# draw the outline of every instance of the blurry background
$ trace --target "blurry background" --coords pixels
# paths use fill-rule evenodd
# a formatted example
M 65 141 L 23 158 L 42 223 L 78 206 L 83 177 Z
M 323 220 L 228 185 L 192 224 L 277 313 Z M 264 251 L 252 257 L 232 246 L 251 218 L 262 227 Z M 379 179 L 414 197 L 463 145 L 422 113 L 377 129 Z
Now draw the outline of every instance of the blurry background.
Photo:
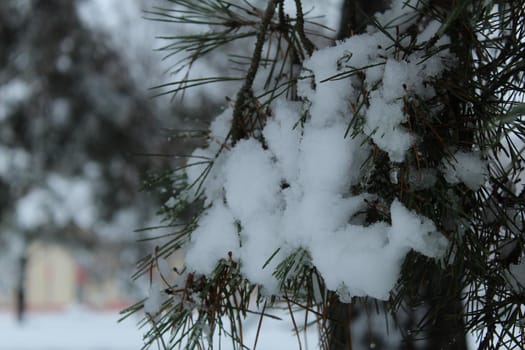
M 130 291 L 122 287 L 119 274 L 127 275 L 145 247 L 135 243 L 139 236 L 133 230 L 148 225 L 159 205 L 158 198 L 139 191 L 144 173 L 163 166 L 166 160 L 140 155 L 156 152 L 167 146 L 159 131 L 175 119 L 168 103 L 165 110 L 147 94 L 148 85 L 161 74 L 155 75 L 152 48 L 148 30 L 137 31 L 144 39 L 133 37 L 142 47 L 123 42 L 132 38 L 114 38 L 111 31 L 142 27 L 148 29 L 149 22 L 141 20 L 140 1 L 120 1 L 120 8 L 109 9 L 110 1 L 12 0 L 0 2 L 0 237 L 2 276 L 0 284 L 1 304 L 8 308 L 21 297 L 13 297 L 25 283 L 25 301 L 29 309 L 56 309 L 72 303 L 84 303 L 97 307 L 116 306 L 126 300 Z M 121 48 L 114 43 L 120 40 Z
M 163 226 L 157 213 L 172 195 L 156 185 L 154 191 L 142 191 L 150 173 L 161 174 L 184 160 L 174 156 L 188 154 L 194 146 L 205 140 L 206 133 L 188 143 L 177 137 L 181 131 L 207 130 L 209 121 L 226 103 L 225 96 L 234 97 L 239 82 L 197 87 L 181 99 L 168 95 L 151 97 L 167 89 L 149 89 L 154 86 L 184 78 L 186 71 L 173 73 L 172 66 L 181 56 L 162 57 L 170 52 L 153 50 L 169 45 L 170 40 L 154 37 L 181 34 L 195 30 L 191 25 L 181 26 L 144 19 L 144 11 L 156 6 L 169 7 L 171 3 L 161 0 L 1 0 L 0 5 L 0 335 L 0 350 L 31 349 L 139 349 L 142 344 L 136 318 L 117 324 L 119 310 L 147 296 L 148 278 L 132 282 L 130 278 L 139 259 L 154 250 L 156 241 L 136 241 L 169 232 L 162 228 L 142 231 L 136 229 Z M 214 52 L 207 62 L 195 64 L 189 78 L 225 75 L 231 64 L 227 46 Z M 340 0 L 325 2 L 319 13 L 337 23 Z M 245 50 L 248 55 L 254 43 L 244 42 Z
M 36 337 L 35 328 L 48 338 L 74 338 L 76 347 L 63 344 L 65 348 L 81 348 L 79 334 L 90 335 L 90 339 L 98 338 L 97 326 L 118 338 L 117 333 L 106 328 L 118 318 L 117 311 L 144 297 L 145 283 L 131 283 L 130 277 L 139 258 L 153 249 L 150 242 L 137 243 L 137 239 L 146 238 L 149 232 L 134 232 L 139 228 L 159 225 L 155 212 L 162 206 L 163 194 L 139 191 L 148 172 L 160 172 L 177 161 L 169 157 L 144 156 L 152 153 L 183 153 L 178 142 L 167 135 L 188 115 L 185 105 L 170 103 L 169 98 L 152 98 L 149 88 L 162 82 L 169 67 L 153 49 L 156 43 L 153 37 L 162 31 L 162 23 L 144 20 L 142 10 L 152 5 L 152 1 L 130 0 L 0 0 L 0 331 L 3 337 L 0 349 L 59 349 L 59 339 L 50 348 L 45 341 Z M 140 335 L 133 322 L 126 328 L 134 334 L 134 348 L 140 348 Z M 130 348 L 129 337 L 124 332 L 117 348 Z M 55 335 L 45 328 L 58 318 Z M 113 348 L 105 339 L 103 348 Z M 87 333 L 85 327 L 96 327 Z

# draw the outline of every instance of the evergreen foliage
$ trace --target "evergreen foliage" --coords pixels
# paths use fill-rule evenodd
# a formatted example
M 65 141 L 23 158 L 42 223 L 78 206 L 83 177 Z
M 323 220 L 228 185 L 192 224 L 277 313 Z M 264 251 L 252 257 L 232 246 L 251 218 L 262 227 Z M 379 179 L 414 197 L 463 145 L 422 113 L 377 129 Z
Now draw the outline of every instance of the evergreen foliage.
M 455 58 L 444 73 L 426 82 L 437 92 L 428 96 L 412 92 L 405 86 L 402 127 L 418 137 L 400 162 L 380 145 L 375 131 L 362 140 L 362 147 L 371 147 L 370 157 L 363 163 L 361 181 L 351 189 L 352 195 L 366 192 L 374 195 L 375 200 L 368 200 L 363 214 L 365 226 L 392 221 L 391 204 L 397 200 L 413 212 L 430 219 L 448 242 L 447 253 L 440 259 L 432 259 L 415 252 L 409 253 L 403 264 L 400 278 L 386 303 L 369 298 L 346 298 L 341 291 L 329 288 L 307 250 L 300 248 L 291 253 L 276 252 L 267 257 L 266 268 L 275 262 L 274 276 L 279 282 L 279 292 L 271 295 L 243 274 L 240 261 L 230 253 L 221 259 L 210 274 L 198 274 L 184 268 L 175 270 L 179 276 L 174 284 L 162 269 L 162 260 L 187 247 L 211 203 L 205 199 L 205 182 L 222 153 L 230 151 L 242 140 L 253 139 L 267 147 L 262 130 L 272 115 L 273 103 L 282 97 L 303 103 L 303 113 L 293 122 L 300 131 L 310 117 L 311 102 L 297 91 L 298 81 L 311 78 L 303 63 L 316 51 L 315 23 L 309 22 L 300 0 L 296 0 L 295 17 L 284 12 L 283 0 L 269 0 L 264 9 L 245 1 L 206 0 L 201 2 L 172 0 L 170 8 L 158 8 L 149 13 L 155 18 L 180 24 L 198 24 L 210 29 L 191 35 L 170 37 L 173 43 L 164 47 L 168 55 L 183 52 L 187 54 L 175 69 L 185 69 L 223 45 L 248 38 L 256 39 L 251 58 L 230 52 L 232 59 L 245 62 L 242 77 L 214 77 L 198 80 L 186 79 L 161 86 L 163 93 L 175 93 L 196 85 L 242 79 L 239 91 L 227 113 L 232 115 L 231 128 L 224 140 L 209 139 L 209 143 L 220 143 L 213 157 L 193 155 L 185 165 L 172 171 L 161 182 L 171 184 L 175 202 L 161 210 L 166 222 L 174 228 L 168 240 L 140 262 L 137 276 L 159 272 L 162 278 L 163 302 L 159 310 L 147 310 L 144 323 L 151 327 L 145 335 L 145 347 L 158 340 L 165 349 L 181 347 L 189 349 L 210 348 L 212 337 L 230 337 L 233 348 L 250 347 L 243 340 L 243 319 L 249 313 L 259 313 L 262 323 L 272 305 L 283 304 L 288 308 L 298 333 L 308 327 L 317 326 L 320 332 L 319 346 L 324 349 L 351 348 L 350 339 L 337 344 L 341 322 L 348 322 L 348 316 L 336 316 L 351 304 L 381 305 L 396 317 L 408 343 L 414 344 L 420 338 L 429 338 L 428 348 L 461 349 L 467 331 L 478 335 L 480 349 L 517 349 L 522 345 L 525 291 L 518 276 L 525 238 L 523 234 L 524 196 L 522 177 L 525 128 L 523 121 L 525 18 L 523 1 L 407 1 L 403 6 L 414 9 L 411 17 L 396 19 L 394 27 L 370 18 L 374 28 L 389 38 L 389 49 L 400 63 L 418 54 L 421 66 L 450 49 Z M 365 85 L 366 75 L 373 66 L 347 67 L 343 55 L 339 73 L 319 82 L 326 85 L 342 79 L 362 89 L 357 101 L 348 101 L 346 138 L 359 140 L 367 125 L 362 110 L 370 106 L 371 96 L 378 87 Z M 483 171 L 481 180 L 459 174 L 472 159 L 464 154 L 477 154 Z M 402 319 L 418 306 L 426 312 L 407 329 L 403 329 Z M 422 42 L 420 32 L 435 20 L 440 27 Z M 292 317 L 297 309 L 305 310 L 307 315 L 303 324 Z M 187 169 L 203 169 L 200 176 L 188 180 Z M 130 314 L 143 309 L 145 300 L 125 311 Z M 425 175 L 432 178 L 431 185 L 423 185 Z M 257 308 L 249 301 L 256 294 Z M 282 183 L 283 191 L 290 184 Z

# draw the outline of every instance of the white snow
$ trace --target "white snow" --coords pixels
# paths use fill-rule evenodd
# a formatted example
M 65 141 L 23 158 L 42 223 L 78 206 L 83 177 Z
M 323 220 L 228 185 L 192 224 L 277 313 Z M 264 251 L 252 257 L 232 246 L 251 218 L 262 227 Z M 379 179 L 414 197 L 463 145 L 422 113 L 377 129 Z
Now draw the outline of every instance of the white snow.
M 295 122 L 299 121 L 289 117 L 291 115 L 298 115 L 301 111 L 301 103 L 278 100 L 274 108 L 274 118 L 269 119 L 264 129 L 264 136 L 268 143 L 269 150 L 273 153 L 276 158 L 276 163 L 283 175 L 283 178 L 289 181 L 295 180 L 299 165 L 299 149 L 301 134 L 300 128 L 295 126 Z
M 115 311 L 94 311 L 80 307 L 73 307 L 62 312 L 34 313 L 28 313 L 25 325 L 18 325 L 12 312 L 0 312 L 0 329 L 2 329 L 2 340 L 0 344 L 0 350 L 122 350 L 139 349 L 143 346 L 142 335 L 145 329 L 138 329 L 139 318 L 131 317 L 118 324 L 119 314 Z M 282 305 L 282 309 L 266 309 L 268 313 L 281 319 L 264 318 L 256 349 L 286 350 L 299 348 L 297 338 L 286 306 Z M 398 346 L 400 339 L 400 334 L 392 326 L 387 334 L 385 327 L 385 315 L 371 312 L 369 316 L 358 318 L 358 322 L 352 324 L 352 337 L 357 340 L 366 338 L 373 341 L 368 329 L 371 324 L 375 336 L 382 341 L 385 346 Z M 253 349 L 259 321 L 259 315 L 250 315 L 243 321 L 243 337 L 246 346 Z M 317 329 L 311 326 L 306 333 L 300 332 L 300 338 L 303 348 L 312 349 L 319 349 Z M 298 310 L 294 317 L 300 328 L 304 322 L 304 312 Z M 228 350 L 232 349 L 231 341 L 223 336 L 221 349 Z M 472 336 L 468 336 L 469 349 L 477 349 L 476 343 Z M 359 350 L 366 348 L 357 342 L 354 347 Z M 214 337 L 215 345 L 218 349 L 218 337 Z M 157 345 L 153 344 L 149 349 L 157 349 Z M 310 315 L 308 320 L 313 320 L 314 315 Z M 394 322 L 388 317 L 390 326 Z
M 404 101 L 417 94 L 423 97 L 433 96 L 434 90 L 427 85 L 445 69 L 451 58 L 446 51 L 424 62 L 422 55 L 415 53 L 400 61 L 390 40 L 383 32 L 371 32 L 355 36 L 335 46 L 318 50 L 304 64 L 304 69 L 297 91 L 305 100 L 304 104 L 278 99 L 271 104 L 272 114 L 262 132 L 266 147 L 254 139 L 238 141 L 233 148 L 228 146 L 215 158 L 220 143 L 228 133 L 232 110 L 228 108 L 212 124 L 209 148 L 195 150 L 193 161 L 205 158 L 214 159 L 213 166 L 203 185 L 207 208 L 185 254 L 188 270 L 210 275 L 218 260 L 226 258 L 231 251 L 233 259 L 240 262 L 241 272 L 251 281 L 261 285 L 267 294 L 279 294 L 279 283 L 274 274 L 277 264 L 298 249 L 304 249 L 330 289 L 338 292 L 343 299 L 353 296 L 369 296 L 386 300 L 398 277 L 405 256 L 411 249 L 433 258 L 439 258 L 447 250 L 447 240 L 438 232 L 432 221 L 408 209 L 398 199 L 385 205 L 392 222 L 380 221 L 367 226 L 358 215 L 367 208 L 366 200 L 378 199 L 367 193 L 353 193 L 351 189 L 365 176 L 364 162 L 371 154 L 370 142 L 388 154 L 391 162 L 403 162 L 409 150 L 419 139 L 405 127 Z M 407 19 L 413 10 L 397 1 L 393 6 L 395 11 L 381 16 L 382 20 L 391 20 L 401 15 Z M 352 115 L 361 120 L 363 127 L 352 137 L 344 137 Z M 197 180 L 207 164 L 189 167 L 187 173 L 190 183 Z M 431 186 L 435 181 L 434 173 L 422 170 L 425 177 L 420 186 Z M 369 105 L 356 112 L 356 106 L 363 104 L 363 84 L 368 90 Z M 365 74 L 361 77 L 351 72 L 357 68 Z M 437 30 L 434 22 L 426 36 Z M 461 174 L 461 181 L 470 181 Z
M 161 292 L 161 289 L 158 283 L 152 282 L 150 286 L 147 298 L 144 303 L 144 312 L 149 315 L 153 317 L 159 313 L 163 302 L 164 296 Z
M 187 251 L 185 261 L 186 265 L 202 273 L 207 274 L 212 272 L 218 260 L 227 258 L 230 251 L 237 256 L 238 248 L 239 245 L 238 240 L 237 230 L 234 219 L 230 211 L 223 205 L 218 203 L 205 213 L 203 218 L 201 218 L 199 227 L 192 233 L 191 244 Z
M 228 107 L 218 116 L 213 120 L 210 126 L 210 149 L 218 151 L 224 143 L 231 128 L 232 116 L 233 109 L 230 107 Z
M 389 154 L 391 161 L 402 162 L 408 149 L 416 140 L 401 124 L 407 121 L 403 111 L 403 97 L 410 97 L 415 94 L 425 98 L 432 97 L 435 93 L 428 83 L 440 75 L 452 59 L 449 52 L 445 50 L 427 60 L 420 52 L 413 53 L 400 62 L 389 38 L 382 33 L 370 29 L 368 33 L 353 36 L 335 46 L 318 50 L 304 64 L 303 78 L 298 87 L 299 94 L 307 99 L 311 104 L 309 109 L 311 125 L 318 127 L 347 118 L 353 111 L 348 111 L 348 102 L 353 102 L 356 106 L 362 103 L 361 89 L 359 88 L 362 83 L 352 71 L 359 70 L 365 74 L 364 83 L 370 90 L 370 106 L 362 109 L 365 118 L 364 133 L 372 138 L 375 144 Z M 406 17 L 411 10 L 409 6 L 399 6 L 399 2 L 394 2 L 393 7 L 398 13 L 385 12 L 380 18 L 385 23 L 399 16 Z M 435 23 L 431 22 L 432 27 L 426 35 L 436 30 Z
M 384 27 L 386 27 L 390 35 L 395 35 L 397 30 L 404 32 L 411 25 L 412 25 L 417 17 L 417 12 L 414 10 L 423 5 L 419 1 L 403 0 L 393 0 L 390 5 L 390 9 L 383 13 L 379 13 L 375 15 L 377 21 Z M 371 25 L 367 27 L 367 31 L 376 31 L 377 29 Z
M 345 139 L 344 134 L 345 128 L 340 124 L 324 128 L 306 127 L 300 145 L 300 149 L 298 175 L 298 181 L 304 190 L 326 191 L 331 193 L 338 194 L 345 193 L 350 185 L 356 183 L 358 171 L 356 171 L 361 164 L 359 156 L 363 152 L 355 152 L 359 147 L 360 139 Z M 367 146 L 363 148 L 367 151 Z
M 487 170 L 486 162 L 482 160 L 478 152 L 470 152 L 458 151 L 453 155 L 452 159 L 446 159 L 443 164 L 442 167 L 446 181 L 452 184 L 463 182 L 469 189 L 476 191 L 486 182 Z
M 132 317 L 120 323 L 117 322 L 120 317 L 117 311 L 96 312 L 80 307 L 74 307 L 62 312 L 28 313 L 24 324 L 18 324 L 12 312 L 0 312 L 0 328 L 2 332 L 0 344 L 0 350 L 118 350 L 139 349 L 143 346 L 142 337 L 142 331 L 138 329 L 138 319 Z
M 241 140 L 231 151 L 228 158 L 223 167 L 224 171 L 224 182 L 225 200 L 234 217 L 244 223 L 258 218 L 264 213 L 272 213 L 281 209 L 279 205 L 279 198 L 281 174 L 275 166 L 270 152 L 264 150 L 259 142 L 253 139 Z
M 371 136 L 376 145 L 382 149 L 388 152 L 390 159 L 394 162 L 403 162 L 406 153 L 414 141 L 413 136 L 403 127 L 399 125 L 407 120 L 403 112 L 401 103 L 387 103 L 383 96 L 374 96 L 374 94 L 371 99 L 367 114 L 366 122 L 364 126 L 364 132 Z
M 326 237 L 320 237 L 310 247 L 314 264 L 321 273 L 328 288 L 332 290 L 339 290 L 343 284 L 347 292 L 353 296 L 370 296 L 380 299 L 387 299 L 389 291 L 395 286 L 400 270 L 400 265 L 410 248 L 430 257 L 439 257 L 446 249 L 447 241 L 444 237 L 437 233 L 434 225 L 430 220 L 408 211 L 400 202 L 396 201 L 391 205 L 392 227 L 383 222 L 374 224 L 367 227 L 349 224 Z
M 163 258 L 158 258 L 157 260 L 157 264 L 159 272 L 163 279 L 169 280 L 173 272 L 171 268 L 170 269 L 169 264 L 167 260 Z

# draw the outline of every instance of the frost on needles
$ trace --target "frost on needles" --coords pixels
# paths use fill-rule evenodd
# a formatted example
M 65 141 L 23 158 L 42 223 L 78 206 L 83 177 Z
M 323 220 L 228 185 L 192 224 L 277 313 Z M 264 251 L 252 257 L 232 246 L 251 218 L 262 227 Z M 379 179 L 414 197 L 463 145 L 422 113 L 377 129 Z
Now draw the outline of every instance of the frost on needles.
M 304 62 L 297 89 L 301 101 L 291 101 L 283 97 L 275 99 L 270 106 L 271 113 L 258 138 L 242 139 L 233 146 L 225 146 L 232 120 L 232 108 L 226 109 L 211 125 L 209 147 L 194 151 L 194 159 L 214 158 L 212 168 L 205 163 L 187 168 L 188 183 L 199 183 L 188 196 L 197 196 L 196 189 L 202 190 L 206 207 L 186 248 L 185 263 L 189 271 L 210 276 L 219 261 L 230 256 L 240 264 L 240 271 L 250 282 L 259 284 L 266 295 L 279 295 L 281 283 L 275 273 L 279 263 L 301 248 L 308 253 L 309 263 L 317 269 L 329 290 L 337 291 L 343 302 L 353 296 L 368 296 L 386 300 L 398 279 L 403 261 L 407 253 L 412 250 L 432 258 L 440 258 L 447 250 L 448 242 L 431 220 L 408 209 L 397 199 L 387 201 L 375 194 L 354 190 L 365 182 L 369 167 L 367 161 L 376 147 L 385 152 L 393 166 L 405 161 L 408 153 L 419 141 L 418 135 L 406 128 L 407 117 L 403 107 L 405 101 L 415 97 L 429 99 L 436 94 L 431 83 L 455 61 L 447 49 L 426 57 L 423 50 L 407 54 L 400 52 L 392 42 L 396 28 L 404 30 L 412 23 L 410 19 L 414 10 L 398 1 L 393 3 L 392 9 L 377 17 L 386 30 L 382 31 L 369 27 L 366 33 L 354 36 L 334 46 L 318 50 Z M 432 187 L 435 181 L 434 169 L 419 168 L 411 179 L 418 188 Z M 423 44 L 435 35 L 441 26 L 438 22 L 430 21 L 413 40 Z M 371 203 L 383 204 L 384 217 L 371 223 L 366 221 L 363 214 Z M 442 36 L 435 46 L 446 46 L 448 38 Z M 255 81 L 254 90 L 263 89 L 263 82 Z M 449 167 L 437 171 L 451 173 Z

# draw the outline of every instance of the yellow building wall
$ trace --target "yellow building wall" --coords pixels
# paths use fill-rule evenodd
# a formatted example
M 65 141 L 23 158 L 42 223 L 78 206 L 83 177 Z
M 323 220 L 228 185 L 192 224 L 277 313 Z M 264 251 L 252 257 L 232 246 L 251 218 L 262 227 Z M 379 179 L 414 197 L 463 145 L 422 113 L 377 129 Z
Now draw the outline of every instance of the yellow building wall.
M 56 244 L 46 243 L 36 241 L 29 246 L 28 253 L 28 260 L 26 280 L 27 303 L 30 309 L 63 307 L 75 303 L 76 299 L 76 282 L 77 264 L 69 251 L 62 247 Z
M 82 266 L 76 261 L 72 248 L 55 243 L 38 241 L 34 241 L 28 246 L 25 282 L 26 304 L 29 311 L 49 311 L 63 308 L 80 303 L 87 306 L 104 309 L 110 308 L 121 309 L 130 305 L 137 300 L 132 298 L 122 282 L 116 275 L 120 270 L 119 255 L 111 251 L 92 251 L 95 263 Z M 11 287 L 0 291 L 0 310 L 13 310 L 16 304 L 16 291 Z M 173 262 L 169 261 L 171 267 Z

